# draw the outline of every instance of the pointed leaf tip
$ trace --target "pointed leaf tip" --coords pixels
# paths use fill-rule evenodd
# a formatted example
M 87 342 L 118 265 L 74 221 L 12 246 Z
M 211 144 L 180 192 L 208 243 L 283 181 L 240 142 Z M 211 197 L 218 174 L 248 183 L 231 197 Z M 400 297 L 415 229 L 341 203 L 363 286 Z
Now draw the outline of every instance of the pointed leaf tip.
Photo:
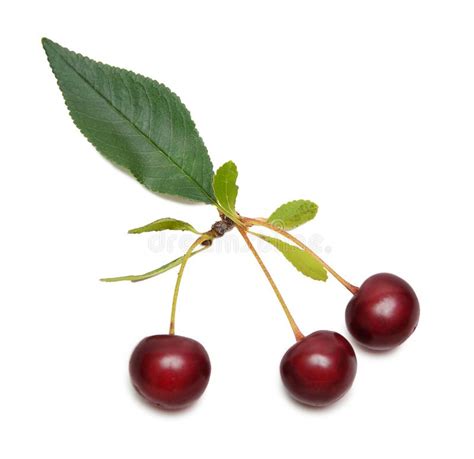
M 162 218 L 144 226 L 138 228 L 132 229 L 127 232 L 130 234 L 138 234 L 146 232 L 160 231 L 169 230 L 190 231 L 196 234 L 203 234 L 198 231 L 190 224 L 186 222 L 179 220 L 171 218 Z
M 309 254 L 298 247 L 287 243 L 279 239 L 255 233 L 258 237 L 272 245 L 281 252 L 288 261 L 300 272 L 306 276 L 318 281 L 326 281 L 328 276 L 327 271 L 321 263 Z
M 137 282 L 145 280 L 159 275 L 171 269 L 180 265 L 183 260 L 183 256 L 182 256 L 164 265 L 159 268 L 140 275 L 131 275 L 109 278 L 103 278 L 99 281 L 106 282 L 119 282 L 124 281 Z M 200 252 L 209 248 L 209 246 L 205 246 L 195 251 L 190 255 L 192 257 Z
M 236 215 L 235 207 L 238 191 L 238 187 L 236 183 L 238 175 L 237 167 L 233 161 L 228 161 L 221 166 L 217 171 L 214 177 L 213 183 L 214 193 L 218 203 L 226 215 L 232 217 Z
M 97 62 L 67 49 L 44 37 L 42 43 L 73 121 L 83 134 L 95 147 L 107 159 L 126 170 L 141 183 L 154 192 L 180 196 L 190 200 L 203 202 L 207 204 L 216 204 L 212 187 L 213 167 L 206 148 L 187 109 L 178 97 L 162 84 L 129 71 Z

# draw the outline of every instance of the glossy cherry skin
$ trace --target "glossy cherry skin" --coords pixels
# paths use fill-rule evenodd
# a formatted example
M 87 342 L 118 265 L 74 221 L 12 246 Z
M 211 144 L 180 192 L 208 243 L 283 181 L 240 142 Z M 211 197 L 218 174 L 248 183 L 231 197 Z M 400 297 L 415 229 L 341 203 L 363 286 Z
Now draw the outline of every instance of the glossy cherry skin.
M 153 404 L 166 409 L 180 409 L 186 407 L 200 397 L 208 385 L 211 369 L 209 357 L 204 347 L 198 342 L 190 338 L 173 335 L 155 335 L 143 339 L 135 348 L 130 358 L 129 369 L 132 382 L 138 393 Z
M 357 360 L 354 350 L 349 342 L 340 334 L 330 331 L 317 331 L 305 337 L 290 348 L 283 357 L 280 366 L 280 370 L 282 381 L 292 397 L 302 403 L 313 406 L 322 407 L 330 404 L 341 398 L 350 388 L 354 380 L 357 369 Z
M 414 291 L 408 283 L 399 277 L 388 273 L 379 273 L 368 278 L 361 286 L 359 290 L 348 303 L 345 315 L 347 327 L 354 338 L 362 345 L 373 350 L 389 350 L 401 344 L 412 334 L 418 323 L 420 312 L 419 302 Z

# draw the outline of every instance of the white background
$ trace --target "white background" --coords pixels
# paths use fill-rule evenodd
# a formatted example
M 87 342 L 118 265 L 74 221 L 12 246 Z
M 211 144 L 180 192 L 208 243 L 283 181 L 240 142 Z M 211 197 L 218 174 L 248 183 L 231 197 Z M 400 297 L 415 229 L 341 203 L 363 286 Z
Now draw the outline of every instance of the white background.
M 264 2 L 60 1 L 10 1 L 1 7 L 1 187 L 0 456 L 7 458 L 161 458 L 328 457 L 389 458 L 431 456 L 472 457 L 473 363 L 472 325 L 474 318 L 472 286 L 473 235 L 474 13 L 472 1 L 398 1 Z M 238 210 L 248 216 L 265 216 L 281 203 L 298 198 L 312 199 L 321 206 L 317 219 L 296 231 L 354 284 L 379 271 L 390 271 L 408 279 L 420 297 L 422 313 L 418 330 L 400 349 L 384 354 L 367 353 L 355 345 L 360 367 L 353 388 L 345 398 L 326 410 L 307 409 L 293 402 L 283 391 L 278 372 L 279 360 L 294 340 L 280 307 L 253 258 L 233 232 L 226 243 L 191 261 L 185 274 L 178 309 L 177 332 L 201 341 L 211 356 L 213 371 L 206 394 L 189 410 L 171 415 L 149 407 L 134 394 L 128 379 L 128 358 L 137 341 L 150 334 L 166 333 L 176 270 L 144 283 L 108 285 L 98 282 L 99 277 L 145 272 L 181 254 L 189 239 L 163 240 L 154 236 L 130 236 L 126 230 L 164 216 L 186 219 L 205 231 L 217 217 L 213 208 L 188 205 L 157 197 L 105 161 L 85 140 L 71 122 L 40 45 L 42 35 L 96 59 L 148 75 L 170 86 L 187 103 L 216 166 L 232 158 L 240 167 Z M 280 255 L 267 249 L 262 253 L 304 333 L 327 328 L 346 334 L 343 309 L 351 296 L 332 278 L 325 285 L 300 276 Z

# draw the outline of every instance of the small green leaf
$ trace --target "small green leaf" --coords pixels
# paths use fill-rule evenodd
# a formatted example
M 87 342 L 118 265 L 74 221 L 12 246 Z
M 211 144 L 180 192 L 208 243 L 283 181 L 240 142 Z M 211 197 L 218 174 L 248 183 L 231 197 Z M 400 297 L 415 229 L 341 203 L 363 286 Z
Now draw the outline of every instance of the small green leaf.
M 190 224 L 186 222 L 179 220 L 171 218 L 162 218 L 144 226 L 137 228 L 129 230 L 128 233 L 133 234 L 138 234 L 146 232 L 160 231 L 167 230 L 173 230 L 188 231 L 192 232 L 196 234 L 201 234 Z
M 268 219 L 268 222 L 275 226 L 285 230 L 291 230 L 309 221 L 314 218 L 319 207 L 314 203 L 308 200 L 295 200 L 282 205 L 272 213 Z
M 238 191 L 238 187 L 236 184 L 238 173 L 236 165 L 231 160 L 221 166 L 217 171 L 214 177 L 213 185 L 215 196 L 219 205 L 226 214 L 231 217 L 236 216 L 235 207 Z
M 272 245 L 282 253 L 288 261 L 292 263 L 295 268 L 303 274 L 315 280 L 326 281 L 328 276 L 326 270 L 321 263 L 309 254 L 298 247 L 287 243 L 278 239 L 256 233 L 252 233 L 259 237 Z
M 177 96 L 163 85 L 153 80 L 131 72 L 97 62 L 64 48 L 45 37 L 42 42 L 51 67 L 55 75 L 74 123 L 99 152 L 109 160 L 127 170 L 141 183 L 152 191 L 174 195 L 209 204 L 215 204 L 212 186 L 213 168 L 205 146 L 199 135 L 188 111 Z
M 145 280 L 154 277 L 180 265 L 184 257 L 180 257 L 176 259 L 155 270 L 139 275 L 131 275 L 118 277 L 108 278 L 103 278 L 99 280 L 106 282 L 112 282 L 127 281 L 136 282 Z M 207 249 L 208 247 L 206 246 L 192 253 L 191 257 L 202 251 Z

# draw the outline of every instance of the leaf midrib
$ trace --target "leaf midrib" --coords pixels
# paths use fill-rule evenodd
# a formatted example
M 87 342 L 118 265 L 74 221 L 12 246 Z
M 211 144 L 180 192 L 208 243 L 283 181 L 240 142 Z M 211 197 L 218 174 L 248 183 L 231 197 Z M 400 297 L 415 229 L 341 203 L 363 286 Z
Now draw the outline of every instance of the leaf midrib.
M 139 134 L 163 155 L 167 158 L 170 163 L 178 169 L 190 180 L 196 184 L 209 199 L 211 203 L 215 203 L 214 198 L 190 175 L 183 169 L 157 144 L 149 137 L 134 123 L 107 98 L 96 89 L 89 80 L 82 75 L 73 65 L 69 63 L 66 59 L 60 52 L 56 51 L 63 62 L 70 68 L 101 98 L 108 103 L 108 105 L 127 121 Z

